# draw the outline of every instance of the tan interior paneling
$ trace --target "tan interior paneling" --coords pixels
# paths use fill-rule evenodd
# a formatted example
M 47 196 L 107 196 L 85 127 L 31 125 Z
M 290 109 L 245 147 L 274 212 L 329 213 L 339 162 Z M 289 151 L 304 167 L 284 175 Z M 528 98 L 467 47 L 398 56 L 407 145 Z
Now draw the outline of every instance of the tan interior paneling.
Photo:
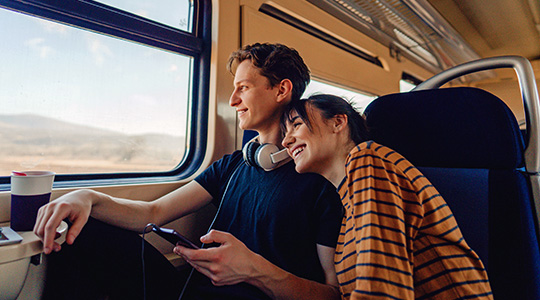
M 383 61 L 384 69 L 325 42 L 304 32 L 258 11 L 258 8 L 264 1 L 245 1 L 242 10 L 242 44 L 248 44 L 256 42 L 279 42 L 297 49 L 302 56 L 312 72 L 313 76 L 319 78 L 355 89 L 377 95 L 398 92 L 402 69 L 410 74 L 423 79 L 428 78 L 431 74 L 407 61 L 399 62 L 389 56 L 387 48 L 337 20 L 308 3 L 302 2 L 273 1 L 267 2 L 308 23 L 317 23 L 318 28 L 340 39 L 348 42 L 352 45 L 362 45 L 362 49 L 377 57 Z
M 539 7 L 536 0 L 501 0 L 481 1 L 459 0 L 428 0 L 463 37 L 482 57 L 505 55 L 520 55 L 532 60 L 540 57 L 540 29 L 535 22 L 535 17 L 540 14 Z

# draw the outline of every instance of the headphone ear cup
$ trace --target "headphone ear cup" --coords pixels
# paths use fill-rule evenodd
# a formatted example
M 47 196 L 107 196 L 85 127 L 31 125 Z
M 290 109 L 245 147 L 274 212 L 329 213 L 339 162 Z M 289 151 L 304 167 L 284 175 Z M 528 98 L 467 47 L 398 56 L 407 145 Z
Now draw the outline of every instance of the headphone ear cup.
M 256 155 L 257 150 L 260 146 L 260 144 L 256 142 L 249 142 L 244 145 L 242 152 L 243 152 L 243 157 L 246 164 L 250 166 L 256 167 L 260 166 L 257 164 Z
M 256 165 L 260 167 L 266 171 L 272 170 L 277 164 L 272 161 L 272 156 L 270 155 L 279 151 L 279 149 L 276 145 L 268 143 L 265 143 L 257 148 L 255 152 L 254 159 L 256 163 Z

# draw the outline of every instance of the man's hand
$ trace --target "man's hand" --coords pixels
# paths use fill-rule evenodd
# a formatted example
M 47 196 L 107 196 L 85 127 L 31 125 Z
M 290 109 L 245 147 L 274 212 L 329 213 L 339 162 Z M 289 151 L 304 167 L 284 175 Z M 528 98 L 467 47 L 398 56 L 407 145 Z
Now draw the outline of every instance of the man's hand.
M 92 203 L 88 193 L 90 191 L 80 190 L 65 195 L 47 204 L 39 209 L 36 222 L 34 228 L 34 233 L 43 240 L 43 253 L 48 254 L 54 251 L 60 251 L 61 246 L 53 240 L 56 238 L 56 228 L 60 225 L 61 221 L 67 218 L 73 223 L 69 229 L 66 238 L 67 244 L 72 244 L 88 220 L 92 207 Z
M 248 249 L 244 244 L 229 233 L 215 230 L 212 230 L 200 239 L 204 244 L 217 243 L 221 246 L 211 248 L 196 250 L 178 246 L 174 247 L 174 252 L 182 257 L 198 271 L 208 277 L 214 285 L 219 286 L 236 284 L 242 282 L 248 282 L 257 275 L 257 265 L 262 257 Z

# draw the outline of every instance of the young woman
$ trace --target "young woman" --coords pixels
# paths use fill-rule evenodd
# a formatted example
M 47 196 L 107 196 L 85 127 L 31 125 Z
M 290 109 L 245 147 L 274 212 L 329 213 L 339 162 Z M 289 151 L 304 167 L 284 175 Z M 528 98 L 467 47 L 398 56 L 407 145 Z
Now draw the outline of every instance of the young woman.
M 321 174 L 336 186 L 346 210 L 335 254 L 335 265 L 343 299 L 493 299 L 485 268 L 479 258 L 466 243 L 448 206 L 430 182 L 409 162 L 393 150 L 368 140 L 368 133 L 364 119 L 348 102 L 336 96 L 320 94 L 304 99 L 291 102 L 282 119 L 283 128 L 286 132 L 283 145 L 294 160 L 299 173 L 315 172 Z

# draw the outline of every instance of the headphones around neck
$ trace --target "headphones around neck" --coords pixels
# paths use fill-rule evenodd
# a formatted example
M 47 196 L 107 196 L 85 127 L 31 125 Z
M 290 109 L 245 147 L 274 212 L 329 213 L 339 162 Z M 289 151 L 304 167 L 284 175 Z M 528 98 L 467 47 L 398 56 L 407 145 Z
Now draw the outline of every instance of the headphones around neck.
M 255 167 L 259 167 L 266 171 L 270 171 L 276 169 L 291 160 L 291 158 L 285 149 L 280 150 L 275 144 L 265 143 L 261 145 L 258 141 L 258 136 L 257 136 L 245 144 L 242 150 L 244 160 L 247 165 Z

